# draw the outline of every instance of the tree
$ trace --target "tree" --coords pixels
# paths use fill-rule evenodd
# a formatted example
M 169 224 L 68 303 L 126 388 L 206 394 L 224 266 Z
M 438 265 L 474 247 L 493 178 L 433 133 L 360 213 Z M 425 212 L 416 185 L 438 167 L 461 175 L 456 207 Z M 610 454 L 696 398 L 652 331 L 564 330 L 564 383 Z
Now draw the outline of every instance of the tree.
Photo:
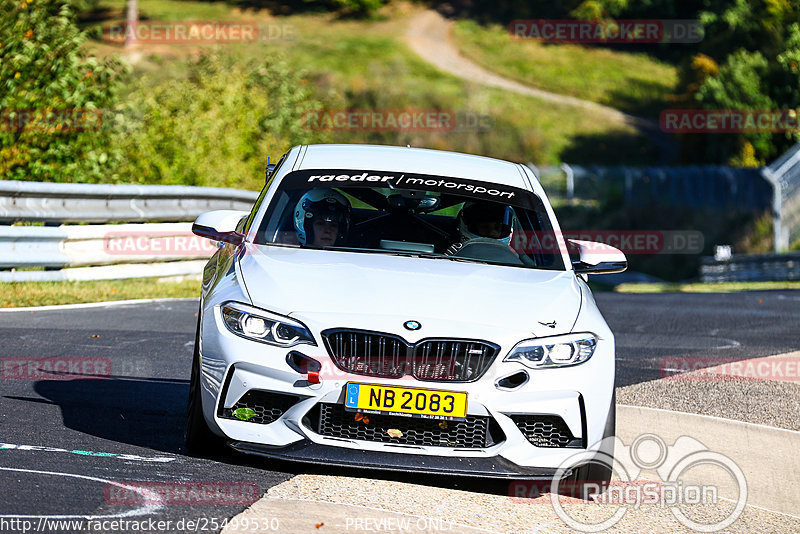
M 334 8 L 339 10 L 344 15 L 359 18 L 368 17 L 377 11 L 385 2 L 385 0 L 332 0 L 331 3 Z
M 572 14 L 586 16 L 599 13 L 620 18 L 689 18 L 702 20 L 706 39 L 695 45 L 682 44 L 659 49 L 680 63 L 680 76 L 675 99 L 678 107 L 714 110 L 757 110 L 762 111 L 797 110 L 800 105 L 800 4 L 797 0 L 646 0 L 639 2 L 624 0 L 587 0 Z M 798 140 L 798 132 L 762 132 L 755 133 L 687 135 L 682 137 L 684 162 L 717 163 L 753 166 L 763 164 L 778 155 Z
M 697 106 L 705 109 L 796 110 L 800 105 L 800 79 L 798 68 L 800 57 L 800 5 L 789 0 L 738 0 L 717 5 L 715 10 L 703 10 L 699 15 L 706 28 L 707 41 L 702 44 L 704 50 L 723 65 L 717 74 L 708 77 L 699 88 L 695 96 Z M 738 135 L 707 136 L 712 138 L 705 141 L 706 151 L 704 161 L 753 166 L 764 164 L 781 153 L 798 140 L 798 132 L 764 132 L 742 133 Z
M 128 182 L 236 187 L 258 189 L 263 185 L 265 159 L 267 155 L 278 156 L 293 145 L 328 140 L 326 135 L 307 128 L 304 121 L 307 113 L 322 107 L 305 78 L 284 61 L 271 57 L 260 61 L 244 60 L 237 56 L 214 54 L 186 62 L 187 78 L 155 84 L 147 77 L 141 77 L 125 106 L 125 125 L 115 131 L 114 145 L 120 147 L 123 157 L 119 172 Z
M 66 0 L 0 0 L 0 97 L 0 176 L 6 179 L 23 179 L 49 181 L 98 181 L 104 178 L 114 156 L 106 144 L 111 109 L 122 68 L 120 62 L 87 57 L 81 49 L 86 37 L 75 25 L 74 15 Z
M 769 94 L 767 80 L 769 69 L 769 61 L 759 52 L 751 52 L 741 49 L 728 56 L 716 74 L 709 76 L 699 88 L 694 97 L 698 107 L 705 109 L 724 110 L 772 110 L 777 107 Z M 726 134 L 695 136 L 683 145 L 699 152 L 691 159 L 724 162 L 745 166 L 759 166 L 765 163 L 764 158 L 772 152 L 771 144 L 772 134 L 768 132 L 751 132 L 736 135 Z

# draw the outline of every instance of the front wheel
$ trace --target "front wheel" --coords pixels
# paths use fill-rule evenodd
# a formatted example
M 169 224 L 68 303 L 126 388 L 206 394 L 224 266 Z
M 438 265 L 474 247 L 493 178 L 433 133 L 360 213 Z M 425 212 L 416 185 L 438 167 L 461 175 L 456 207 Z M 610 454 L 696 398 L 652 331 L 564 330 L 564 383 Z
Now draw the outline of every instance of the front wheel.
M 615 391 L 612 396 L 609 412 L 604 431 L 603 439 L 598 454 L 586 463 L 575 468 L 572 475 L 566 479 L 570 482 L 565 485 L 568 492 L 576 497 L 588 500 L 589 494 L 598 491 L 605 491 L 609 486 L 613 472 L 614 445 L 616 410 L 616 396 Z
M 184 441 L 187 452 L 194 456 L 204 456 L 219 455 L 225 453 L 224 440 L 211 431 L 203 415 L 201 395 L 199 341 L 200 343 L 200 315 L 198 312 L 198 322 L 194 348 L 187 413 Z

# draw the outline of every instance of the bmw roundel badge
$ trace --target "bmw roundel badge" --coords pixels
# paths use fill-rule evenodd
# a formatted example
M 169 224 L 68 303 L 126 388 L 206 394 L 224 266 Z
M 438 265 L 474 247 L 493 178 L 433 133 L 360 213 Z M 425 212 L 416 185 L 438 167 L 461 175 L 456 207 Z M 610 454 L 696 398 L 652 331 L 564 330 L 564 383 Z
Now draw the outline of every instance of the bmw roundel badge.
M 415 331 L 421 329 L 421 323 L 417 321 L 411 320 L 405 322 L 403 326 L 408 330 Z

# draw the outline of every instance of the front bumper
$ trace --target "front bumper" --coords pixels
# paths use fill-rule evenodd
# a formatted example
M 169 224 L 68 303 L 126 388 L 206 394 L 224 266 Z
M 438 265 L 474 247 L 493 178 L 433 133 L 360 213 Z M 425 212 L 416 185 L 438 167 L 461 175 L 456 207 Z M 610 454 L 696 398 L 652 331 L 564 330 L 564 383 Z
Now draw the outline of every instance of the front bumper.
M 324 368 L 335 369 L 324 347 L 305 345 L 284 349 L 254 342 L 234 335 L 223 326 L 216 306 L 204 312 L 201 337 L 203 410 L 210 427 L 241 452 L 305 462 L 395 470 L 416 470 L 428 472 L 496 477 L 548 478 L 571 457 L 601 441 L 609 414 L 614 377 L 613 338 L 599 342 L 594 356 L 582 365 L 561 369 L 531 370 L 519 364 L 501 360 L 517 340 L 500 340 L 501 351 L 488 371 L 477 381 L 468 383 L 419 381 L 408 377 L 394 380 L 347 374 L 339 371 L 330 376 L 321 373 L 322 383 L 310 384 L 286 362 L 286 353 L 296 350 L 321 362 Z M 309 424 L 308 417 L 320 403 L 343 404 L 345 386 L 348 381 L 467 392 L 468 396 L 467 415 L 488 418 L 501 430 L 502 440 L 483 447 L 404 445 L 320 434 L 315 424 Z M 222 416 L 250 391 L 261 391 L 297 397 L 295 401 L 266 425 Z M 564 421 L 574 439 L 568 447 L 538 447 L 528 440 L 513 418 L 525 415 L 555 416 Z M 497 380 L 525 369 L 531 378 L 523 384 L 510 390 L 497 387 Z M 317 337 L 323 327 L 307 323 Z

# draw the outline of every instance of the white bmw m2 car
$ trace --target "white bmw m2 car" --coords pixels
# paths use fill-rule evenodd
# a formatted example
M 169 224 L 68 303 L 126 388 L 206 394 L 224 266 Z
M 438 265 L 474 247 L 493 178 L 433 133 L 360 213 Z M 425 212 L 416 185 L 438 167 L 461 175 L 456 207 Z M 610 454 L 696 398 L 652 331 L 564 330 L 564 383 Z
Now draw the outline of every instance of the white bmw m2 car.
M 215 211 L 198 216 L 192 231 L 221 244 L 205 268 L 191 379 L 186 439 L 187 450 L 196 454 L 212 453 L 225 445 L 239 452 L 293 461 L 364 468 L 522 479 L 550 479 L 575 453 L 600 451 L 599 441 L 614 433 L 614 337 L 596 306 L 586 281 L 588 273 L 620 272 L 627 264 L 619 250 L 580 241 L 566 243 L 538 178 L 526 166 L 484 157 L 416 148 L 356 145 L 294 146 L 268 174 L 266 184 L 251 212 Z M 608 478 L 584 464 L 571 466 L 566 473 L 576 481 Z

